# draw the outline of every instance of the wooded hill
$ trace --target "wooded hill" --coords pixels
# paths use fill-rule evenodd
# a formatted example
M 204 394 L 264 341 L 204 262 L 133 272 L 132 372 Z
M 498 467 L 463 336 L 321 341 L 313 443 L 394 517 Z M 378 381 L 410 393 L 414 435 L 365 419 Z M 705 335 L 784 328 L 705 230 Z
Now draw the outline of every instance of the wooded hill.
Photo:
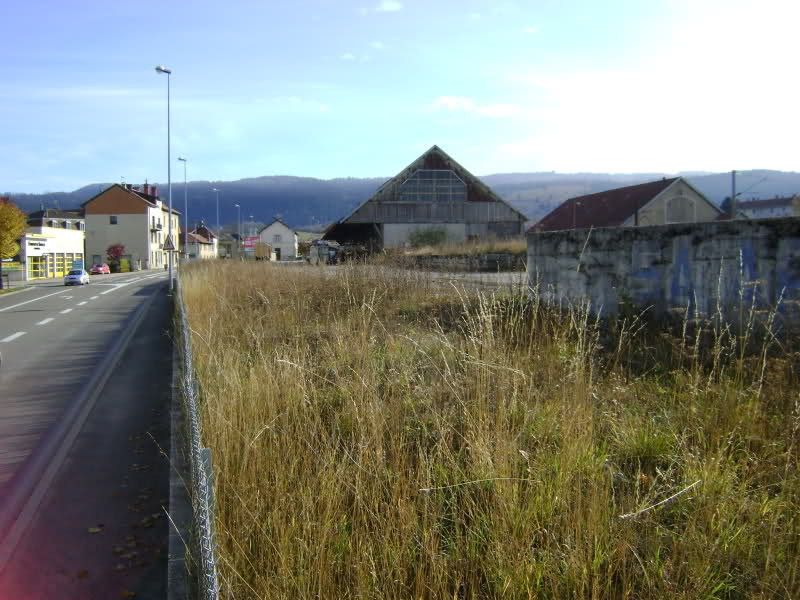
M 293 228 L 318 228 L 345 216 L 359 204 L 370 197 L 387 178 L 340 178 L 327 180 L 290 176 L 266 176 L 233 181 L 192 181 L 188 186 L 190 221 L 203 220 L 216 226 L 216 195 L 211 189 L 218 188 L 221 224 L 235 222 L 237 218 L 236 204 L 240 204 L 242 220 L 269 222 L 277 215 Z M 567 198 L 672 176 L 664 173 L 615 174 L 601 173 L 566 174 L 548 172 L 496 174 L 481 177 L 493 190 L 535 222 Z M 740 199 L 770 198 L 800 193 L 800 173 L 764 170 L 737 172 L 737 192 L 741 192 Z M 24 210 L 28 212 L 44 207 L 75 208 L 110 184 L 90 184 L 71 192 L 35 194 L 7 194 Z M 731 174 L 686 173 L 685 177 L 715 203 L 720 204 L 731 192 Z M 184 200 L 183 182 L 173 184 L 173 206 L 182 212 Z M 159 184 L 162 199 L 167 200 L 167 185 Z

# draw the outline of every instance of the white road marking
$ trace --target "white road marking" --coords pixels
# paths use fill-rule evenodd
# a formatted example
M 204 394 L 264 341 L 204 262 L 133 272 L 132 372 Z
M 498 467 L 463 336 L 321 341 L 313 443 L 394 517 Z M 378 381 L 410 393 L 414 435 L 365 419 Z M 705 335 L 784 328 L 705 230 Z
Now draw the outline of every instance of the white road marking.
M 32 299 L 27 301 L 3 308 L 0 308 L 0 312 L 6 311 L 33 302 L 55 295 L 61 294 L 61 292 L 56 292 L 51 294 Z
M 66 314 L 72 311 L 74 309 L 68 308 L 59 312 L 61 313 L 59 314 Z
M 99 298 L 99 296 L 93 296 L 89 299 L 92 300 Z
M 78 306 L 82 306 L 88 303 L 86 302 L 88 301 L 82 301 L 84 302 L 80 302 L 76 305 Z
M 45 325 L 54 320 L 54 318 L 47 318 L 43 320 L 35 324 L 38 325 Z
M 1 340 L 0 339 L 0 343 L 7 343 L 12 341 L 26 334 L 26 332 L 17 332 Z
M 65 295 L 60 297 L 67 299 L 68 299 L 68 300 L 73 298 L 74 296 Z

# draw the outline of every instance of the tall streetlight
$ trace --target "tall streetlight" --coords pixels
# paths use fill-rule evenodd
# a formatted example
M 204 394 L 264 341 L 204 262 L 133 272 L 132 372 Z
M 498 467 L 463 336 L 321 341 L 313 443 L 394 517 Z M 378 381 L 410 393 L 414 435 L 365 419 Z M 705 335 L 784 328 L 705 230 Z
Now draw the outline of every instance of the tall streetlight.
M 174 246 L 172 226 L 173 217 L 172 208 L 171 179 L 171 162 L 170 129 L 170 77 L 172 72 L 169 68 L 162 66 L 155 66 L 156 73 L 167 75 L 167 146 L 168 154 L 167 158 L 168 170 L 168 200 L 169 204 L 168 225 L 168 237 Z M 169 289 L 170 295 L 173 291 L 173 252 L 168 250 L 168 267 Z
M 219 208 L 219 190 L 215 188 L 211 190 L 216 193 L 216 219 L 217 235 L 219 236 L 220 235 L 220 231 Z
M 188 222 L 188 200 L 187 177 L 187 159 L 184 157 L 178 157 L 179 161 L 183 162 L 184 170 L 184 233 L 185 237 L 184 250 L 184 259 L 188 258 L 188 252 L 187 248 L 189 227 Z
M 241 208 L 239 204 L 234 204 L 237 209 L 237 224 L 239 241 L 238 242 L 238 246 L 242 246 L 241 224 Z

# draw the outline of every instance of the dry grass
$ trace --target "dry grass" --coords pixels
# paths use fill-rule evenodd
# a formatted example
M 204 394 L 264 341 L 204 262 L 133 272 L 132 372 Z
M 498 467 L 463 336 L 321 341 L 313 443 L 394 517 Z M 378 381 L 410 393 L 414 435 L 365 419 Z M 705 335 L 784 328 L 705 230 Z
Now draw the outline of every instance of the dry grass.
M 650 332 L 633 317 L 603 331 L 581 310 L 559 313 L 545 309 L 535 298 L 473 296 L 463 291 L 431 287 L 412 273 L 356 267 L 338 269 L 288 268 L 231 262 L 194 263 L 182 274 L 203 398 L 204 443 L 214 451 L 218 546 L 224 598 L 787 598 L 800 596 L 798 560 L 800 482 L 797 471 L 800 411 L 793 356 L 773 351 L 744 352 L 743 340 L 723 331 L 678 337 Z M 619 516 L 646 508 L 699 480 L 703 483 L 669 503 L 626 520 Z M 759 337 L 751 329 L 747 345 Z
M 516 238 L 468 241 L 459 243 L 451 242 L 433 246 L 424 246 L 416 248 L 402 249 L 402 255 L 413 256 L 474 256 L 491 253 L 507 253 L 520 256 L 527 255 L 527 242 L 524 236 Z

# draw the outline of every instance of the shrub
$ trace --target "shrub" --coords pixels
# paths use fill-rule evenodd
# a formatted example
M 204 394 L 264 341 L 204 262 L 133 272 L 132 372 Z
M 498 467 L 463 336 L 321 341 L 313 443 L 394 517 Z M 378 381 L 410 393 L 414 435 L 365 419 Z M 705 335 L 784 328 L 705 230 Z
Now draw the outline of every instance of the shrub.
M 445 243 L 447 236 L 446 231 L 441 228 L 427 228 L 414 231 L 409 234 L 409 242 L 413 248 L 418 248 L 428 246 L 437 246 Z

